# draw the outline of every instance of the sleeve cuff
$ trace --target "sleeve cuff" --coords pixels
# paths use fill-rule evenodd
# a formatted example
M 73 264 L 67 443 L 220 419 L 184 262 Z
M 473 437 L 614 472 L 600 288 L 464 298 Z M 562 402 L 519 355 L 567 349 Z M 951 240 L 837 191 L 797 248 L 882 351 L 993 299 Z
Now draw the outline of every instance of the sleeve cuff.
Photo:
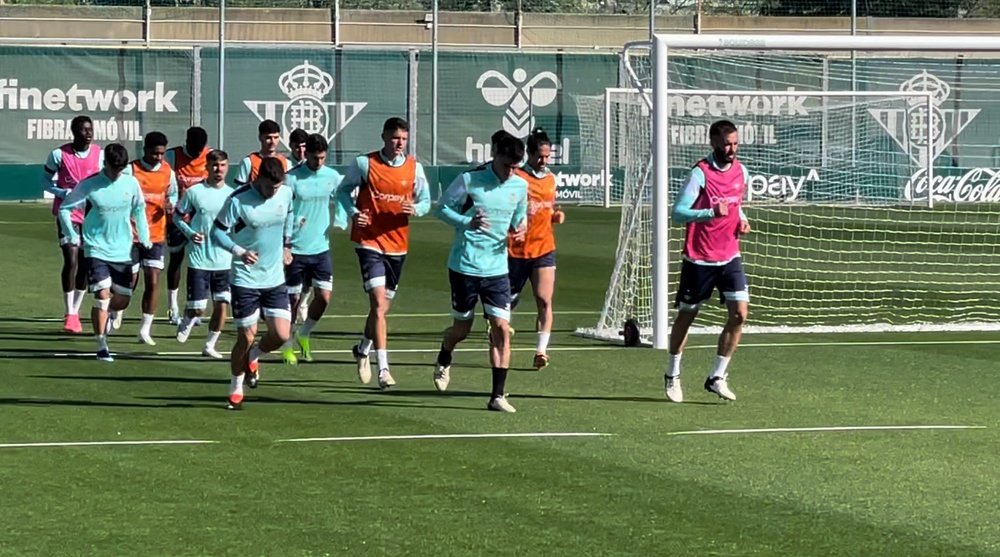
M 231 250 L 232 254 L 237 257 L 242 257 L 247 251 L 247 250 L 238 245 L 234 245 Z

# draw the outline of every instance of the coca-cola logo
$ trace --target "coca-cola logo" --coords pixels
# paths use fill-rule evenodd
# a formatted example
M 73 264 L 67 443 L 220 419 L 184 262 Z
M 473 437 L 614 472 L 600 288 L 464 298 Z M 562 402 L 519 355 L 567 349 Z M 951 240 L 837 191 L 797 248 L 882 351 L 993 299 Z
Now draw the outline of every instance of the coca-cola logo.
M 960 175 L 934 175 L 929 181 L 926 169 L 922 169 L 913 174 L 904 186 L 904 198 L 909 201 L 916 201 L 927 200 L 929 189 L 935 202 L 968 203 L 993 203 L 1000 202 L 1000 169 L 986 168 L 973 168 Z

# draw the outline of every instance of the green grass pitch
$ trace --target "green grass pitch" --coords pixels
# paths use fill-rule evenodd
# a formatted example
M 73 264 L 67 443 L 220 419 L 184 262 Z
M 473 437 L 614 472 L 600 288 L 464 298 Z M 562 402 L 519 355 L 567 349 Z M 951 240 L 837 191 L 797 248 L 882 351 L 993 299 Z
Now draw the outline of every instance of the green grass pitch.
M 440 333 L 449 324 L 445 260 L 452 233 L 430 217 L 412 226 L 413 245 L 390 326 L 391 359 L 398 387 L 386 394 L 357 382 L 349 352 L 367 311 L 354 255 L 342 232 L 332 239 L 336 273 L 334 303 L 312 339 L 319 361 L 290 368 L 271 358 L 264 363 L 261 387 L 249 394 L 243 413 L 224 411 L 229 365 L 197 357 L 205 330 L 200 326 L 186 345 L 177 344 L 165 320 L 153 326 L 157 347 L 135 345 L 137 303 L 130 308 L 124 330 L 110 339 L 119 360 L 109 365 L 93 360 L 91 336 L 70 337 L 60 332 L 59 260 L 51 214 L 42 205 L 0 205 L 4 295 L 0 297 L 0 444 L 56 442 L 206 440 L 213 444 L 0 448 L 0 555 L 198 556 L 443 555 L 899 556 L 1000 555 L 998 361 L 999 334 L 747 335 L 731 366 L 731 384 L 740 400 L 725 404 L 701 390 L 715 338 L 694 336 L 683 361 L 687 404 L 669 405 L 662 395 L 663 353 L 614 347 L 572 336 L 574 328 L 595 324 L 612 264 L 618 225 L 617 211 L 571 208 L 559 235 L 559 263 L 552 365 L 539 373 L 530 369 L 534 341 L 532 311 L 524 306 L 515 315 L 514 361 L 508 386 L 517 415 L 486 412 L 489 371 L 482 323 L 456 356 L 449 392 L 439 395 L 430 380 Z M 961 424 L 982 429 L 672 435 L 696 430 Z M 591 437 L 454 438 L 288 443 L 291 438 L 546 432 L 609 434 Z M 219 346 L 228 350 L 234 337 L 227 330 Z

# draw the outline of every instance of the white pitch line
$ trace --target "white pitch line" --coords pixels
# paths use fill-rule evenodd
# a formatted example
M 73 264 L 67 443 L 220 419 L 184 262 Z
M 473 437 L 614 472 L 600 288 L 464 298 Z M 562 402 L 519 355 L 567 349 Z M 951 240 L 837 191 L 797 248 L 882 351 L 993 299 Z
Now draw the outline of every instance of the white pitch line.
M 669 432 L 665 435 L 672 436 L 743 434 L 774 433 L 824 432 L 874 431 L 915 430 L 954 430 L 985 429 L 987 426 L 945 425 L 925 425 L 895 426 L 889 425 L 887 426 L 839 426 L 817 427 L 783 428 L 731 429 L 709 430 L 697 430 Z
M 598 437 L 614 435 L 609 433 L 587 432 L 543 432 L 539 433 L 493 433 L 471 434 L 428 434 L 406 435 L 364 436 L 342 437 L 296 438 L 288 439 L 282 439 L 275 441 L 281 443 L 312 442 L 337 442 L 360 441 L 405 440 L 428 440 L 508 438 L 555 438 L 578 437 Z
M 209 440 L 155 440 L 143 441 L 104 441 L 82 442 L 47 442 L 25 443 L 12 443 L 0 444 L 0 449 L 7 448 L 55 447 L 108 446 L 128 446 L 151 445 L 190 445 L 215 444 L 219 441 Z
M 394 318 L 451 318 L 450 313 L 414 313 L 394 314 L 390 313 L 389 317 Z M 369 314 L 330 314 L 322 316 L 324 320 L 331 319 L 358 319 L 367 318 Z M 581 310 L 568 310 L 564 311 L 555 311 L 553 315 L 599 315 L 601 311 Z M 32 322 L 63 322 L 63 318 L 48 318 L 38 317 L 36 318 L 23 318 L 23 321 Z M 153 320 L 157 322 L 167 322 L 169 318 L 163 317 L 158 317 Z M 126 322 L 135 320 L 126 319 Z
M 621 349 L 621 346 L 610 345 L 606 346 L 548 347 L 548 351 L 552 352 L 565 351 L 605 351 Z M 131 355 L 181 356 L 201 355 L 201 352 L 176 351 L 178 352 L 156 352 L 150 353 L 136 352 Z M 437 354 L 441 348 L 410 348 L 406 349 L 391 349 L 391 353 L 430 353 Z M 352 349 L 340 349 L 338 350 L 312 350 L 312 354 L 352 354 Z M 457 348 L 452 352 L 482 352 L 486 345 L 476 348 Z M 537 348 L 529 347 L 512 347 L 511 352 L 534 352 Z M 51 354 L 55 357 L 63 357 L 84 356 L 93 358 L 94 354 Z
M 985 345 L 1000 344 L 1000 339 L 963 340 L 959 339 L 953 340 L 942 339 L 938 340 L 918 341 L 895 341 L 891 340 L 881 341 L 840 341 L 806 342 L 764 343 L 740 343 L 738 348 L 750 348 L 755 347 L 770 348 L 793 347 L 846 346 L 882 346 L 909 345 L 913 346 L 924 345 L 946 345 L 950 344 L 961 345 Z M 688 346 L 692 349 L 717 348 L 716 344 Z

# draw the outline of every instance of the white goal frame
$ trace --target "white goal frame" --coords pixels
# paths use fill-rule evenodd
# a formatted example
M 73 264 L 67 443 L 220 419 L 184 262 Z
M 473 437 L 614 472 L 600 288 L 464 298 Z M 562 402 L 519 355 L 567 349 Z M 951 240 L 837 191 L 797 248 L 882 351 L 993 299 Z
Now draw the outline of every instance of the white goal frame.
M 666 85 L 670 52 L 677 49 L 728 50 L 837 51 L 976 51 L 1000 52 L 1000 38 L 959 36 L 848 36 L 772 35 L 713 35 L 657 34 L 653 36 L 651 53 L 653 76 L 652 105 L 653 215 L 654 229 L 652 263 L 652 343 L 654 349 L 667 349 L 669 345 L 669 314 L 670 302 L 669 269 L 669 131 L 669 97 L 671 93 L 697 93 L 693 90 L 671 90 L 660 85 Z M 901 95 L 900 91 L 890 92 L 880 91 L 877 96 Z M 928 166 L 933 167 L 932 157 L 926 157 Z M 846 96 L 862 96 L 855 92 L 846 92 Z M 761 91 L 752 91 L 753 95 L 762 95 Z

